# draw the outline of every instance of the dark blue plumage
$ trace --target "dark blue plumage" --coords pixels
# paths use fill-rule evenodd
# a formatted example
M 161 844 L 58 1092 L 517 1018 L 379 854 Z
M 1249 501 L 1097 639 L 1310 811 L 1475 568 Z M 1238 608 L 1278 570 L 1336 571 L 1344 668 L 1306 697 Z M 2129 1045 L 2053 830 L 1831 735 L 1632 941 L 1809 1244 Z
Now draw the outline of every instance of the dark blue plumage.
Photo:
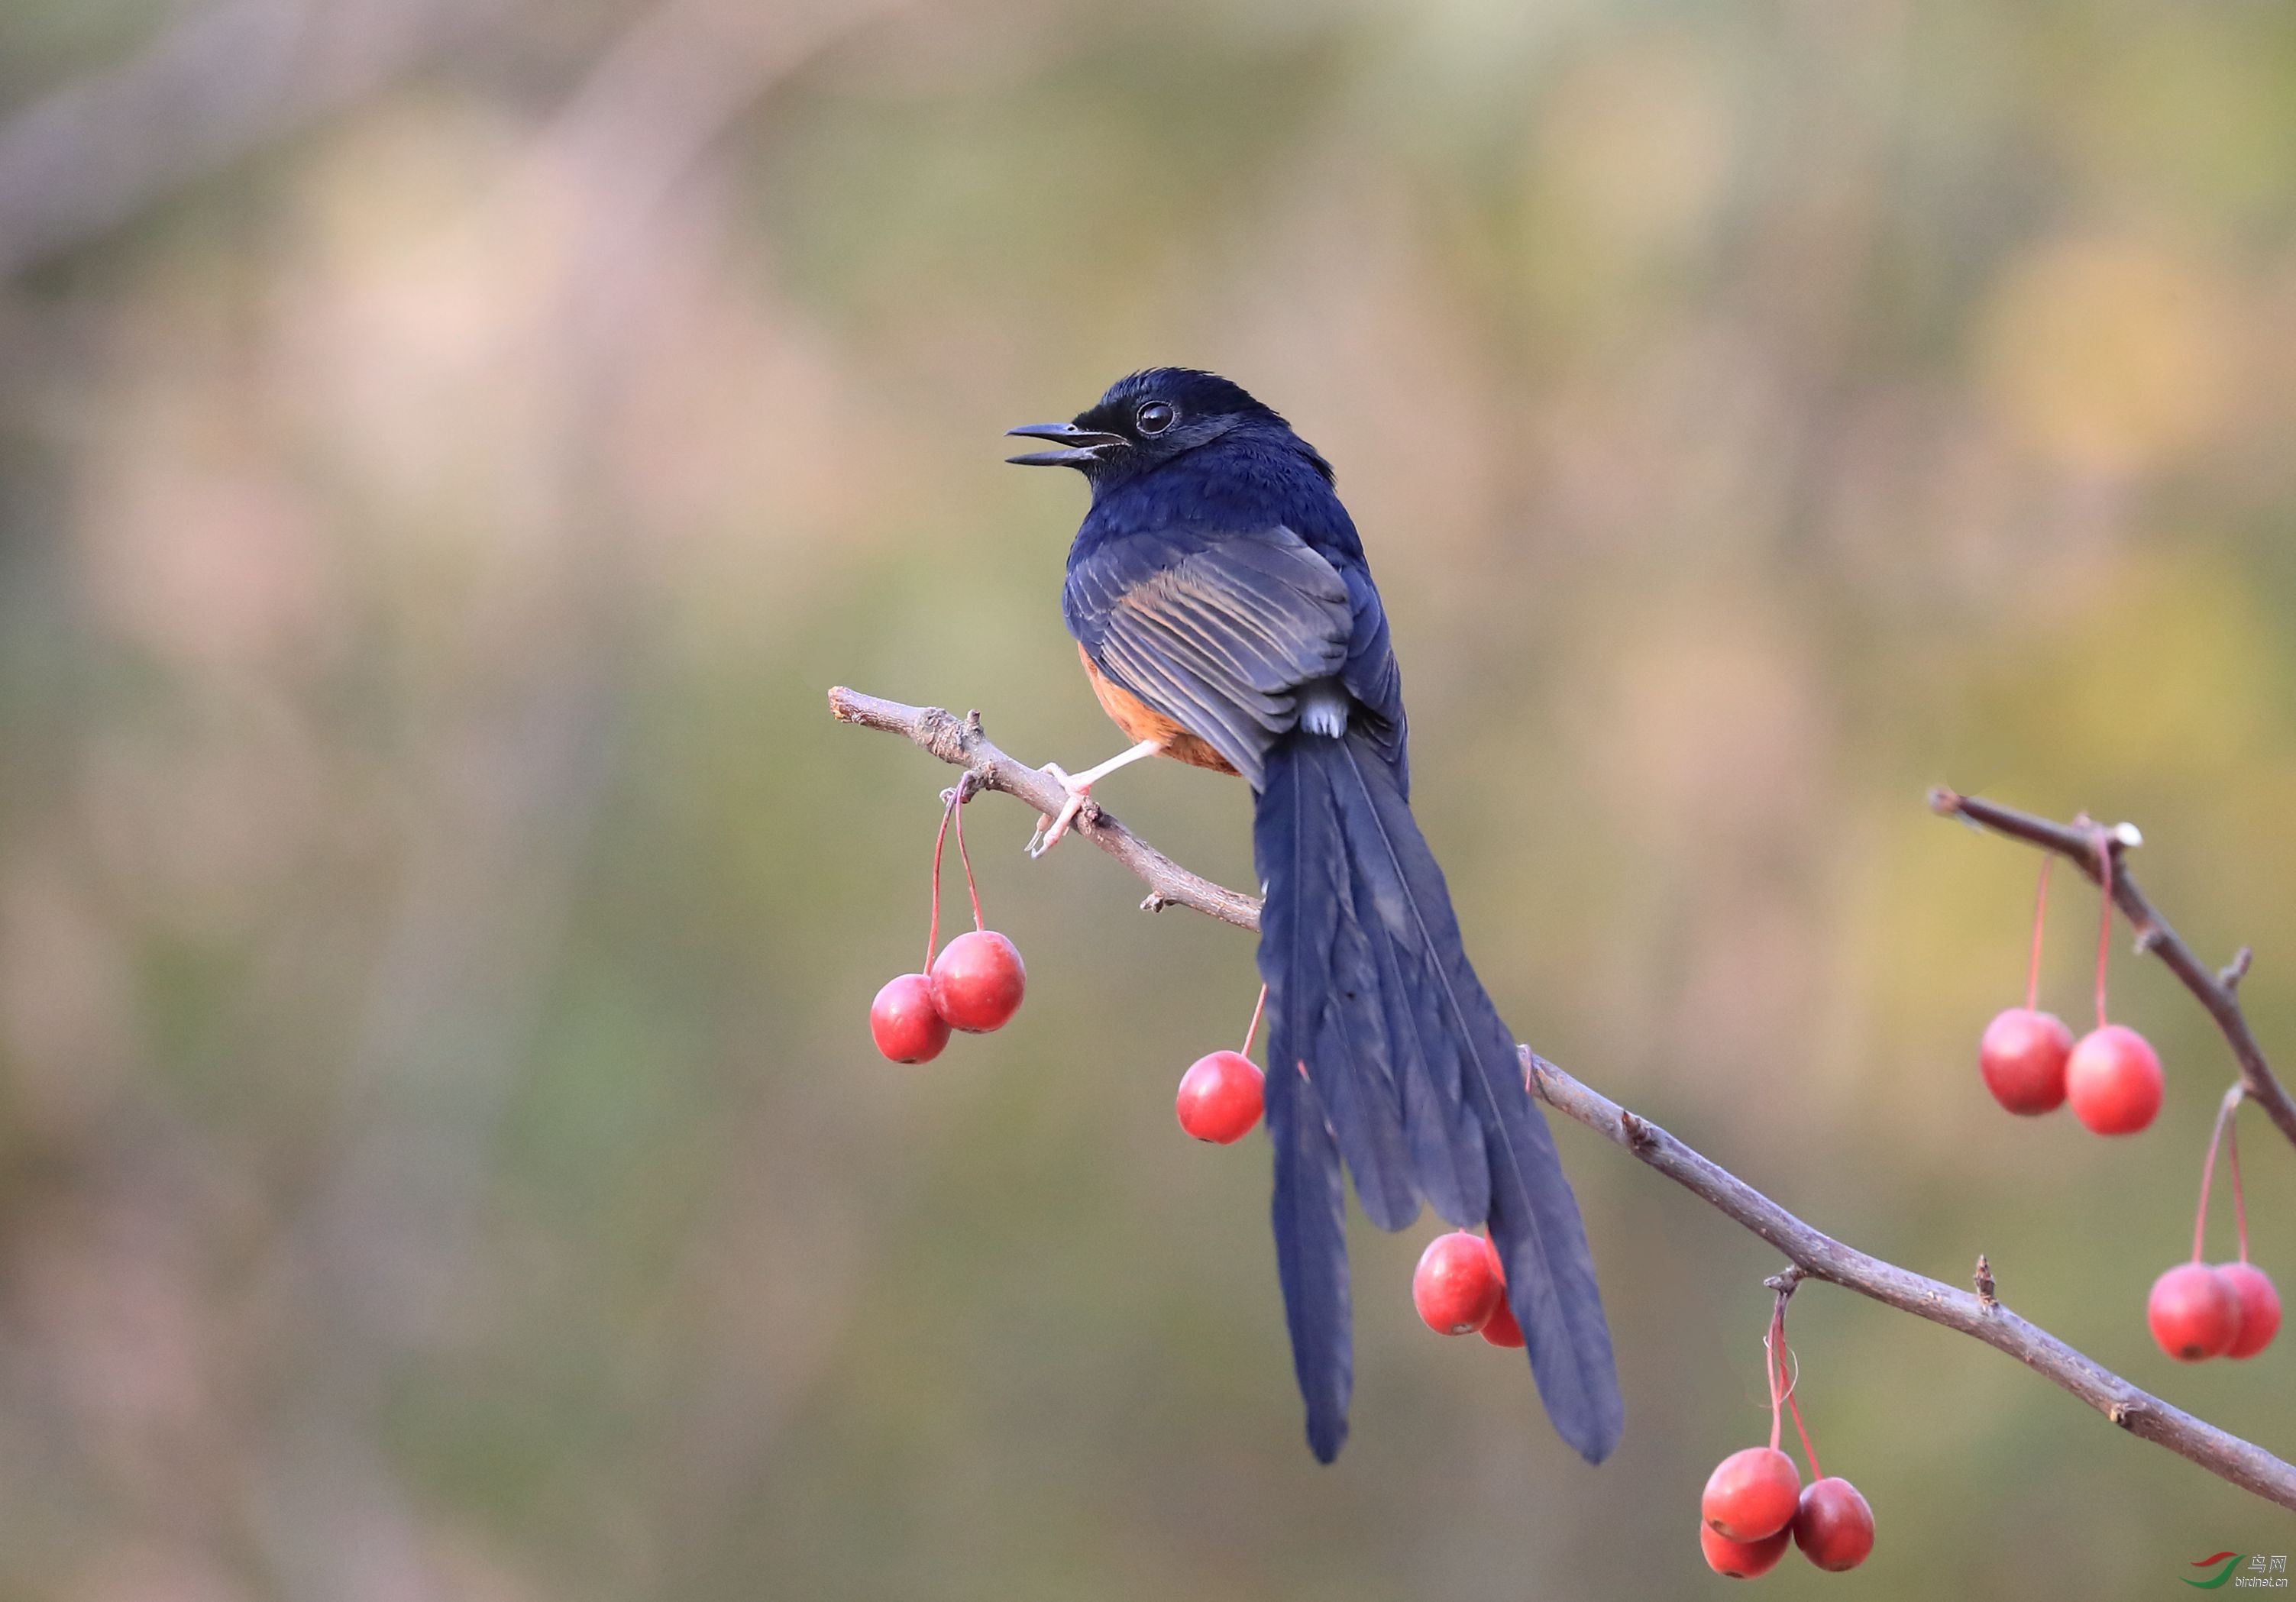
M 1072 423 L 1018 430 L 1062 445 L 1018 461 L 1079 467 L 1092 483 L 1093 503 L 1070 552 L 1063 613 L 1105 704 L 1128 732 L 1192 761 L 1234 768 L 1256 790 L 1254 859 L 1266 892 L 1259 959 L 1271 1022 L 1265 1114 L 1275 1150 L 1274 1226 L 1288 1324 L 1312 1450 L 1328 1462 L 1345 1439 L 1352 1368 L 1341 1162 L 1367 1216 L 1390 1230 L 1412 1222 L 1423 1198 L 1456 1225 L 1489 1223 L 1542 1401 L 1563 1439 L 1597 1462 L 1617 1443 L 1622 1414 L 1605 1320 L 1578 1210 L 1509 1033 L 1467 960 L 1442 875 L 1409 813 L 1406 722 L 1386 620 L 1354 525 L 1332 488 L 1331 467 L 1275 413 L 1226 379 L 1187 369 L 1157 369 L 1123 380 Z

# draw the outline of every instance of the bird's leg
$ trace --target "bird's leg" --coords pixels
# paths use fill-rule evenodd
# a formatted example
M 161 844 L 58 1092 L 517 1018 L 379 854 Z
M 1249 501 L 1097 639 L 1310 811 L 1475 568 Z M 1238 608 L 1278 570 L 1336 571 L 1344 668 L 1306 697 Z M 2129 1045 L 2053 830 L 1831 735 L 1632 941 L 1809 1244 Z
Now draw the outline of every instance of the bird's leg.
M 1089 798 L 1090 787 L 1114 771 L 1163 749 L 1161 740 L 1144 740 L 1116 756 L 1078 774 L 1070 775 L 1056 764 L 1047 764 L 1042 770 L 1061 784 L 1067 797 L 1062 807 L 1049 821 L 1041 820 L 1027 847 L 1029 856 L 1040 857 L 1062 838 Z

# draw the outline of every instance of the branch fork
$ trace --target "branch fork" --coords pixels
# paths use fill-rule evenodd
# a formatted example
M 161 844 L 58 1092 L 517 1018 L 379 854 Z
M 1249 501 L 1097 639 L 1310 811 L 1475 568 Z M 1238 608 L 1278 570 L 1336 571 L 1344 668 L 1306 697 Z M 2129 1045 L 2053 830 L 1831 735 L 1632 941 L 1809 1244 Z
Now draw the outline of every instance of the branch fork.
M 1930 792 L 1930 805 L 1935 813 L 2062 856 L 2095 882 L 2103 882 L 2097 839 L 2105 838 L 2115 857 L 2111 881 L 2113 902 L 2136 933 L 2138 952 L 2158 957 L 2210 1014 L 2229 1046 L 2249 1097 L 2260 1106 L 2284 1138 L 2296 1144 L 2296 1103 L 2277 1077 L 2243 1012 L 2236 992 L 2253 959 L 2251 949 L 2243 945 L 2222 972 L 2211 972 L 2152 906 L 2125 866 L 2125 852 L 2143 844 L 2141 832 L 2127 821 L 2101 831 L 2083 816 L 2066 825 L 1939 786 Z

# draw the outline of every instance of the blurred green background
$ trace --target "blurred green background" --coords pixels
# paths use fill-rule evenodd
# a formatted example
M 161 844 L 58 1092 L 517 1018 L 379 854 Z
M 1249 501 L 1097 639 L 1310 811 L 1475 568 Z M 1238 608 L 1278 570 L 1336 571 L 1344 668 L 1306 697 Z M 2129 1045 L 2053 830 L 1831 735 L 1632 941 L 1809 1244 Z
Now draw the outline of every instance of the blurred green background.
M 2155 1128 L 2127 1142 L 1999 1113 L 1975 1078 L 1976 1035 L 2020 992 L 2035 858 L 1929 816 L 1928 783 L 2143 824 L 2145 886 L 2210 961 L 2252 941 L 2257 1029 L 2296 1067 L 2296 12 L 2260 2 L 1897 3 L 779 4 L 772 0 L 18 0 L 0 10 L 0 1598 L 65 1601 L 1623 1598 L 1718 1593 L 1693 1540 L 1704 1474 L 1764 1428 L 1759 1344 L 1777 1254 L 1576 1127 L 1558 1130 L 1605 1275 L 1631 1418 L 1618 1458 L 1589 1470 L 1552 1437 L 1519 1358 L 1420 1328 L 1406 1282 L 1425 1238 L 1358 1229 L 1355 1435 L 1334 1469 L 1305 1451 L 1271 1263 L 1264 1143 L 1197 1147 L 1172 1124 L 1180 1070 L 1241 1034 L 1254 993 L 1248 937 L 1196 917 L 1136 913 L 1139 887 L 1084 844 L 1027 862 L 1025 810 L 993 797 L 967 814 L 988 912 L 1031 963 L 1019 1019 L 918 1069 L 873 1053 L 866 1006 L 921 951 L 939 764 L 825 715 L 829 685 L 982 711 L 1008 750 L 1076 768 L 1116 750 L 1057 618 L 1080 484 L 1003 467 L 1005 425 L 1068 415 L 1133 366 L 1212 365 L 1278 405 L 1335 462 L 1386 594 L 1413 703 L 1419 806 L 1502 1012 L 1541 1050 L 1849 1240 L 1956 1283 L 1988 1252 L 2006 1301 L 2140 1384 L 2282 1452 L 2296 1450 L 2295 1352 L 2177 1370 L 2145 1336 L 2144 1289 L 2180 1253 L 2226 1051 L 2191 1000 L 2117 940 L 2115 1011 L 2161 1047 L 2171 1091 Z M 2296 1550 L 2286 1516 L 2137 1441 L 1978 1344 L 1816 1285 L 1792 1319 L 1820 1453 L 1874 1505 L 1877 1552 L 1847 1579 L 1785 1560 L 1777 1595 L 2152 1597 L 2207 1552 Z M 1234 782 L 1160 764 L 1111 781 L 1110 807 L 1201 870 L 1248 880 L 1247 797 Z M 2259 1261 L 2296 1276 L 2292 1154 L 2248 1121 Z M 2082 1019 L 2095 896 L 2060 877 L 2044 1002 Z

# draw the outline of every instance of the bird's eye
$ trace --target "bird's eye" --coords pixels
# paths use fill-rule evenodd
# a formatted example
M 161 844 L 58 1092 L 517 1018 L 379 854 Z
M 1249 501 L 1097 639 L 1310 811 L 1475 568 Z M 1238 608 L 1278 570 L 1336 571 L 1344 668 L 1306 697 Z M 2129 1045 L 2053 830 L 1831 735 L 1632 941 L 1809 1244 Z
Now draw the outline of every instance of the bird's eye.
M 1141 405 L 1136 413 L 1136 424 L 1140 433 L 1144 436 L 1160 435 L 1170 427 L 1176 417 L 1175 409 L 1169 404 L 1160 401 L 1151 401 Z

